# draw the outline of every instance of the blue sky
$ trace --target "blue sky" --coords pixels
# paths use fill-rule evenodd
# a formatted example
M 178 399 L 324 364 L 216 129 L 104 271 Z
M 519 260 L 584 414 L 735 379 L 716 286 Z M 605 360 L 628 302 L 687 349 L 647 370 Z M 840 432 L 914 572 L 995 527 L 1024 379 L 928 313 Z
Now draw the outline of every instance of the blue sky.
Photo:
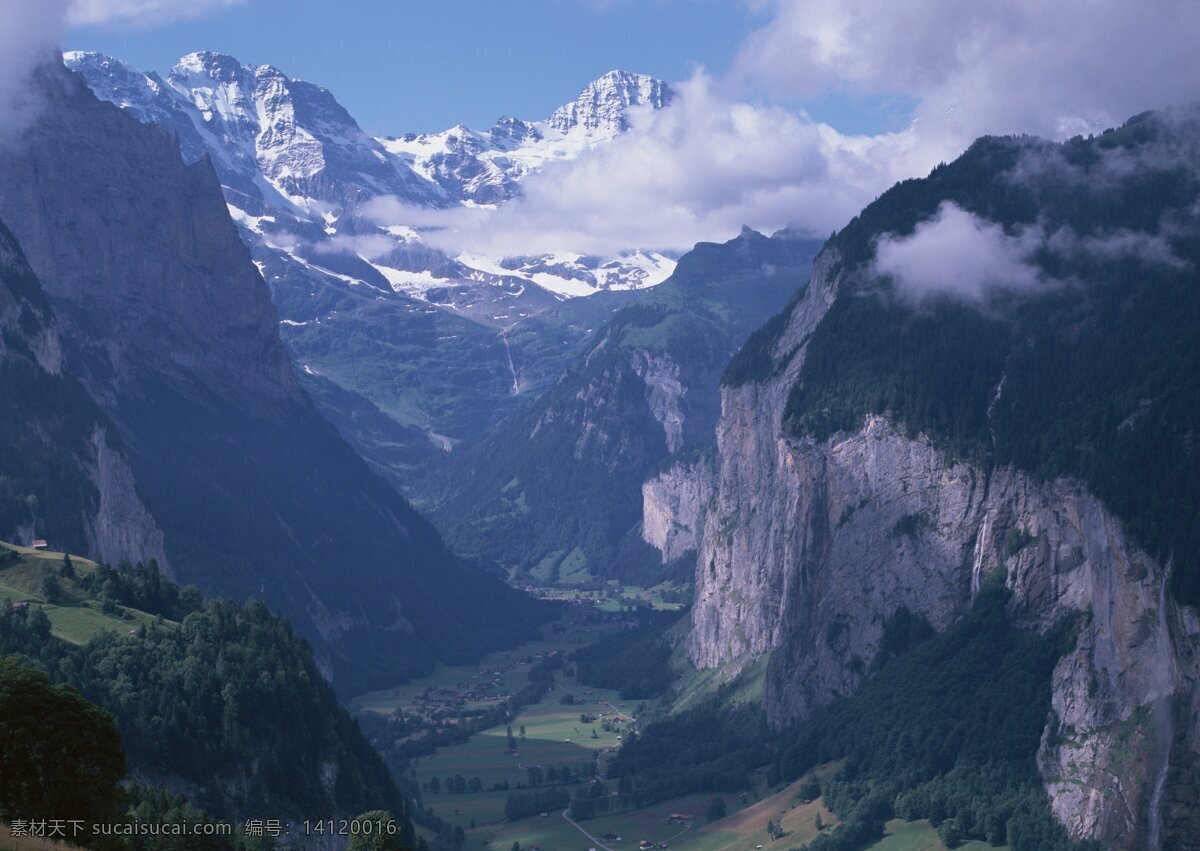
M 486 128 L 502 114 L 536 120 L 575 96 L 585 83 L 616 67 L 674 80 L 686 78 L 696 62 L 718 75 L 726 71 L 743 39 L 763 20 L 739 0 L 302 0 L 252 0 L 243 4 L 160 26 L 133 28 L 127 24 L 74 28 L 66 35 L 66 49 L 96 50 L 122 58 L 140 69 L 166 72 L 182 54 L 203 48 L 229 53 L 248 63 L 276 65 L 290 75 L 327 86 L 370 133 L 389 134 L 440 130 L 457 123 Z M 821 107 L 837 113 L 841 103 Z

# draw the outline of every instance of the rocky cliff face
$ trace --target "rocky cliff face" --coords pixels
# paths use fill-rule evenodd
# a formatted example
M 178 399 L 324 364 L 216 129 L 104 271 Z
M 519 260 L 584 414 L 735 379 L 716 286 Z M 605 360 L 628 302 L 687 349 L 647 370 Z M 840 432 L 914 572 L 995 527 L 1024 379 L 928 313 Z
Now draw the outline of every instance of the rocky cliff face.
M 302 397 L 284 348 L 278 343 L 277 314 L 224 205 L 214 173 L 207 163 L 184 164 L 173 136 L 156 127 L 141 128 L 118 110 L 99 103 L 79 77 L 58 66 L 45 66 L 37 77 L 47 104 L 21 143 L 4 152 L 3 196 L 0 207 L 45 288 L 76 352 L 75 369 L 86 367 L 90 389 L 112 401 L 137 382 L 144 363 L 164 379 L 193 386 L 201 375 L 203 390 L 225 397 L 244 390 L 241 402 L 263 407 L 300 404 Z M 221 352 L 213 352 L 213 328 L 224 328 Z
M 46 66 L 36 77 L 44 106 L 23 140 L 0 151 L 0 213 L 13 227 L 63 329 L 66 369 L 80 380 L 74 411 L 98 402 L 116 440 L 95 436 L 93 421 L 79 421 L 76 438 L 87 445 L 86 474 L 96 512 L 83 537 L 92 548 L 162 547 L 162 541 L 128 491 L 132 480 L 163 532 L 174 575 L 214 595 L 263 598 L 311 640 L 325 671 L 347 690 L 380 686 L 430 667 L 438 656 L 468 657 L 520 639 L 539 622 L 538 607 L 495 579 L 470 569 L 447 551 L 435 530 L 363 462 L 317 413 L 299 385 L 279 334 L 276 310 L 230 216 L 210 162 L 185 163 L 172 136 L 96 99 L 79 77 L 60 66 Z M 118 444 L 129 465 L 110 450 Z
M 0 377 L 0 403 L 5 413 L 4 453 L 0 457 L 0 479 L 4 480 L 2 501 L 24 500 L 25 507 L 0 509 L 0 536 L 27 545 L 34 538 L 46 538 L 55 547 L 85 554 L 92 558 L 113 563 L 123 559 L 133 562 L 155 559 L 169 571 L 160 529 L 141 501 L 126 457 L 112 446 L 107 420 L 76 380 L 64 373 L 63 344 L 48 300 L 13 236 L 0 224 Z M 30 496 L 36 501 L 36 508 L 29 508 Z
M 636 107 L 659 109 L 669 105 L 675 94 L 664 82 L 644 75 L 614 70 L 586 86 L 575 101 L 558 108 L 548 119 L 549 126 L 565 134 L 578 127 L 615 135 L 629 127 L 629 109 Z
M 808 339 L 840 291 L 837 250 L 827 248 L 816 263 L 811 284 L 771 346 L 772 375 L 723 390 L 715 490 L 707 508 L 696 568 L 696 600 L 687 650 L 697 667 L 740 666 L 770 653 L 765 702 L 770 719 L 780 724 L 856 689 L 877 652 L 884 622 L 903 605 L 943 630 L 966 610 L 984 578 L 999 571 L 1013 593 L 1012 613 L 1018 624 L 1041 631 L 1072 611 L 1086 614 L 1076 648 L 1062 659 L 1053 673 L 1053 717 L 1047 725 L 1037 760 L 1054 812 L 1075 837 L 1094 837 L 1121 847 L 1177 847 L 1181 837 L 1196 836 L 1195 767 L 1200 759 L 1198 700 L 1200 629 L 1195 613 L 1174 603 L 1165 592 L 1168 569 L 1129 542 L 1119 522 L 1077 482 L 1039 482 L 1011 467 L 985 470 L 949 456 L 924 435 L 911 436 L 885 418 L 868 415 L 858 429 L 822 440 L 791 436 L 782 423 L 788 396 L 804 362 Z M 687 505 L 701 485 L 693 479 L 667 476 L 647 492 L 647 517 L 656 516 L 656 505 Z M 653 542 L 670 545 L 670 535 L 658 533 Z
M 592 576 L 615 577 L 652 584 L 660 580 L 661 559 L 642 542 L 642 484 L 668 457 L 711 445 L 717 414 L 720 376 L 731 354 L 806 278 L 818 243 L 786 233 L 768 237 L 748 230 L 725 244 L 702 243 L 681 259 L 674 276 L 635 303 L 617 312 L 597 333 L 588 348 L 538 401 L 504 423 L 476 450 L 451 463 L 450 496 L 440 511 L 452 540 L 465 551 L 481 553 L 517 567 L 534 568 L 564 557 L 578 547 Z M 668 523 L 650 534 L 671 540 L 670 552 L 695 545 L 675 541 L 674 526 Z M 541 581 L 554 577 L 542 567 Z
M 642 484 L 642 536 L 644 541 L 660 551 L 664 562 L 671 562 L 697 550 L 703 533 L 703 524 L 713 489 L 711 462 L 707 457 L 677 463 Z
M 133 470 L 125 456 L 110 445 L 107 431 L 97 426 L 91 437 L 92 456 L 86 470 L 98 494 L 98 506 L 94 518 L 86 518 L 86 531 L 91 558 L 115 564 L 123 559 L 133 562 L 155 560 L 170 575 L 175 575 L 166 554 L 163 532 L 138 495 Z
M 666 355 L 658 355 L 648 352 L 638 352 L 633 361 L 633 367 L 647 387 L 647 400 L 651 413 L 662 427 L 668 452 L 676 452 L 683 447 L 685 418 L 682 405 L 687 389 L 680 379 L 680 366 Z

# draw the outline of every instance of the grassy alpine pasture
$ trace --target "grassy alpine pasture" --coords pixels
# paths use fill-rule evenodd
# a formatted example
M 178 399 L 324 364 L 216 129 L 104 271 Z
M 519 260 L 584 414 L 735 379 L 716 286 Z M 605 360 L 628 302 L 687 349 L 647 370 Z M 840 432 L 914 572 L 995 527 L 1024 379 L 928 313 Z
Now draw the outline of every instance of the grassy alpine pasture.
M 603 843 L 615 850 L 636 848 L 642 840 L 686 851 L 753 851 L 758 845 L 783 851 L 802 845 L 816 836 L 815 822 L 818 814 L 826 825 L 837 825 L 837 819 L 818 800 L 806 803 L 799 798 L 799 780 L 758 801 L 744 802 L 738 794 L 721 794 L 731 814 L 718 821 L 706 823 L 705 812 L 714 795 L 710 793 L 685 796 L 640 809 L 587 820 L 578 824 L 594 837 L 601 838 L 607 834 L 619 836 L 620 840 Z M 539 846 L 545 851 L 565 851 L 598 847 L 558 813 L 484 828 L 468 833 L 467 848 L 494 848 L 506 851 L 517 841 L 524 850 Z M 774 841 L 767 836 L 767 824 L 771 819 L 782 823 L 786 835 Z M 691 815 L 693 820 L 686 825 L 670 822 L 669 816 L 676 813 Z
M 539 703 L 523 707 L 511 721 L 517 754 L 506 754 L 508 722 L 482 731 L 463 744 L 443 747 L 433 754 L 413 760 L 411 774 L 422 787 L 423 802 L 443 821 L 466 832 L 465 849 L 509 851 L 516 842 L 524 850 L 563 851 L 607 847 L 617 851 L 635 848 L 643 840 L 687 851 L 755 851 L 758 846 L 779 851 L 801 847 L 817 835 L 817 819 L 828 832 L 839 822 L 820 800 L 802 799 L 804 780 L 780 787 L 765 787 L 762 775 L 754 792 L 721 794 L 730 815 L 708 824 L 705 813 L 715 794 L 688 795 L 636 810 L 601 816 L 578 823 L 590 836 L 620 835 L 621 841 L 592 841 L 562 815 L 562 807 L 513 822 L 506 821 L 505 805 L 510 792 L 527 792 L 529 766 L 584 766 L 595 758 L 602 777 L 609 750 L 617 748 L 634 724 L 638 702 L 620 700 L 615 691 L 586 687 L 560 670 L 555 677 L 555 685 Z M 389 714 L 397 709 L 411 713 L 416 706 L 490 689 L 496 695 L 512 693 L 528 683 L 528 672 L 540 656 L 551 651 L 567 652 L 593 642 L 616 626 L 569 618 L 547 627 L 543 639 L 512 651 L 494 653 L 475 665 L 439 668 L 429 676 L 392 689 L 365 694 L 351 702 L 352 710 Z M 908 822 L 893 820 L 874 851 L 940 851 L 945 847 L 928 821 Z M 484 791 L 455 794 L 445 791 L 447 777 L 479 778 Z M 761 670 L 748 673 L 738 691 L 750 698 L 761 689 Z M 766 832 L 770 820 L 781 824 L 785 835 L 773 841 Z M 813 770 L 819 780 L 838 768 L 837 762 Z M 687 826 L 669 821 L 674 812 L 693 816 Z M 593 724 L 581 723 L 580 714 L 602 716 Z M 959 847 L 983 851 L 983 843 L 967 843 Z M 435 794 L 428 786 L 435 777 L 442 788 Z M 466 700 L 461 708 L 489 705 L 487 700 L 474 704 Z M 603 730 L 605 719 L 616 729 Z M 572 794 L 579 785 L 563 787 Z M 508 782 L 508 790 L 492 787 Z M 570 693 L 574 703 L 561 702 Z
M 600 588 L 572 587 L 568 585 L 532 587 L 528 590 L 541 599 L 568 601 L 584 601 L 593 605 L 597 611 L 611 614 L 625 611 L 631 606 L 641 607 L 646 606 L 658 611 L 679 611 L 685 606 L 677 600 L 684 587 L 667 582 L 648 588 L 630 585 L 623 585 L 614 580 L 609 580 Z
M 940 841 L 937 832 L 927 820 L 908 822 L 898 819 L 887 822 L 885 837 L 871 847 L 870 851 L 942 851 L 948 847 Z M 965 851 L 997 851 L 996 847 L 989 845 L 985 842 L 973 840 L 954 846 Z
M 413 760 L 412 772 L 423 788 L 423 803 L 447 823 L 469 830 L 473 820 L 478 827 L 504 822 L 507 795 L 529 782 L 528 766 L 582 768 L 594 761 L 594 753 L 616 747 L 631 724 L 635 704 L 620 700 L 616 692 L 582 686 L 561 671 L 555 674 L 556 685 L 538 704 L 526 706 L 509 722 L 478 732 L 467 743 L 442 747 L 436 753 Z M 590 622 L 583 612 L 569 612 L 560 622 L 546 626 L 541 639 L 512 650 L 492 653 L 476 664 L 459 666 L 439 665 L 431 675 L 388 689 L 363 694 L 349 702 L 350 711 L 390 714 L 398 710 L 408 715 L 439 714 L 452 718 L 456 712 L 496 707 L 497 702 L 529 685 L 529 672 L 544 654 L 557 651 L 568 654 L 619 627 L 612 623 Z M 485 791 L 459 794 L 428 791 L 427 785 L 435 776 L 441 784 L 454 777 L 479 778 Z M 511 725 L 518 755 L 507 755 L 507 728 Z M 579 720 L 583 713 L 608 717 L 586 725 Z M 576 703 L 566 705 L 561 701 L 569 692 Z M 493 790 L 494 785 L 508 782 L 509 790 Z M 605 719 L 622 731 L 603 729 Z
M 104 630 L 126 632 L 157 621 L 155 617 L 136 609 L 120 606 L 111 615 L 102 611 L 100 602 L 90 595 L 75 579 L 61 575 L 64 553 L 32 549 L 0 542 L 0 600 L 8 599 L 13 603 L 28 602 L 31 609 L 42 609 L 50 619 L 52 635 L 74 644 L 84 644 L 94 635 Z M 49 602 L 42 593 L 42 581 L 48 575 L 54 576 L 62 590 L 61 597 L 54 603 Z M 82 557 L 71 556 L 71 565 L 77 577 L 83 577 L 99 569 L 96 563 Z M 16 552 L 17 560 L 6 557 L 8 552 Z
M 469 780 L 479 776 L 485 791 L 461 794 L 423 792 L 424 803 L 438 816 L 452 825 L 469 829 L 473 819 L 477 827 L 504 821 L 508 793 L 529 783 L 529 766 L 582 768 L 596 760 L 595 754 L 620 745 L 620 737 L 632 727 L 632 707 L 623 707 L 615 692 L 579 686 L 573 679 L 563 678 L 541 703 L 523 708 L 511 722 L 517 746 L 516 755 L 506 755 L 507 725 L 493 727 L 474 736 L 467 743 L 443 748 L 433 755 L 418 760 L 414 768 L 423 789 L 435 776 L 443 785 L 446 778 L 460 775 Z M 584 713 L 609 716 L 605 719 L 616 723 L 622 732 L 604 730 L 601 721 L 590 724 L 581 723 L 580 715 Z M 560 702 L 569 692 L 577 702 L 567 706 Z M 493 785 L 506 783 L 509 790 L 493 790 Z M 599 772 L 603 774 L 603 758 L 599 762 Z M 522 724 L 525 728 L 525 737 L 519 735 Z M 566 787 L 573 791 L 578 785 Z
M 798 797 L 799 781 L 758 802 L 735 811 L 722 820 L 705 824 L 704 813 L 713 796 L 707 794 L 687 796 L 639 810 L 587 820 L 579 825 L 597 839 L 611 833 L 621 837 L 619 841 L 604 843 L 615 850 L 636 848 L 640 841 L 663 842 L 680 851 L 753 851 L 759 847 L 781 851 L 802 846 L 817 836 L 816 820 L 819 815 L 826 831 L 837 825 L 837 818 L 818 800 L 806 803 Z M 583 850 L 597 847 L 556 811 L 543 818 L 538 817 L 469 831 L 466 848 L 492 848 L 506 851 L 517 841 L 524 850 L 537 846 L 547 851 Z M 894 820 L 887 823 L 887 834 L 869 851 L 947 851 L 929 821 L 909 822 Z M 667 821 L 671 813 L 688 813 L 697 817 L 686 830 Z M 767 835 L 767 823 L 772 820 L 780 822 L 785 834 L 775 841 Z M 970 851 L 984 851 L 992 846 L 973 840 L 956 847 Z M 731 810 L 740 806 L 737 795 L 723 795 Z
M 750 851 L 760 844 L 765 848 L 788 848 L 800 846 L 817 836 L 816 821 L 818 815 L 824 825 L 837 825 L 837 819 L 819 800 L 807 801 L 801 797 L 801 787 L 807 782 L 806 778 L 788 785 L 778 791 L 715 822 L 701 826 L 679 838 L 672 846 L 691 851 Z M 778 841 L 769 838 L 767 831 L 769 821 L 780 822 L 785 833 Z M 731 806 L 737 803 L 736 796 L 723 796 Z

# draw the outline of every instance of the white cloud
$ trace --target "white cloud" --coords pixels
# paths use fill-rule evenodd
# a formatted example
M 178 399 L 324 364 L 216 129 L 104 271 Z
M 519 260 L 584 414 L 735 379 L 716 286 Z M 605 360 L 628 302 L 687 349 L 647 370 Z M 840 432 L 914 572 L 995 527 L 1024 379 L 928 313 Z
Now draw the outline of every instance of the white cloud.
M 1162 235 L 1127 229 L 1122 229 L 1081 236 L 1071 229 L 1064 226 L 1046 239 L 1046 249 L 1069 258 L 1086 258 L 1100 262 L 1124 259 L 1132 259 L 1146 265 L 1162 266 L 1174 269 L 1184 269 L 1187 264 L 1175 254 L 1168 240 Z
M 322 242 L 314 243 L 313 248 L 314 252 L 320 254 L 342 254 L 357 255 L 369 260 L 377 260 L 396 250 L 396 241 L 391 237 L 381 234 L 338 234 Z
M 30 118 L 35 105 L 28 93 L 28 78 L 35 65 L 53 58 L 55 47 L 63 31 L 67 0 L 0 0 L 0 17 L 3 21 L 0 31 L 0 137 L 6 138 L 18 132 Z
M 900 134 L 872 138 L 843 136 L 831 128 L 780 108 L 754 106 L 725 98 L 702 71 L 678 87 L 679 96 L 668 109 L 634 115 L 632 129 L 609 144 L 587 151 L 574 161 L 552 164 L 523 183 L 522 196 L 494 209 L 427 211 L 406 209 L 392 201 L 376 201 L 371 211 L 380 223 L 444 228 L 425 237 L 440 248 L 469 250 L 491 255 L 532 254 L 562 250 L 605 255 L 633 247 L 660 250 L 686 250 L 699 240 L 727 240 L 745 224 L 766 231 L 792 225 L 821 236 L 844 223 L 879 192 L 907 172 L 911 136 Z
M 746 40 L 732 73 L 722 81 L 700 74 L 678 87 L 682 95 L 672 108 L 635 118 L 633 130 L 610 145 L 548 169 L 524 183 L 524 197 L 497 209 L 415 214 L 395 221 L 443 228 L 428 238 L 440 247 L 503 254 L 575 251 L 604 254 L 625 247 L 684 250 L 697 241 L 729 238 L 744 223 L 765 231 L 791 225 L 821 236 L 838 227 L 898 179 L 924 175 L 940 161 L 951 161 L 980 134 L 1027 132 L 1058 138 L 1115 125 L 1137 111 L 1200 98 L 1200 53 L 1193 45 L 1200 28 L 1200 3 L 1189 0 L 1082 0 L 964 3 L 959 0 L 918 0 L 901 4 L 879 0 L 745 0 L 771 13 L 771 22 Z M 738 101 L 746 92 L 787 96 L 902 95 L 918 102 L 912 126 L 904 133 L 849 137 L 796 111 Z
M 0 105 L 0 141 L 14 137 L 34 115 L 38 103 L 30 94 L 29 78 L 35 67 L 41 63 L 58 60 L 58 46 L 67 27 L 110 24 L 148 26 L 183 18 L 194 18 L 214 10 L 234 5 L 245 0 L 0 0 Z
M 1087 262 L 1105 264 L 1119 260 L 1132 260 L 1147 265 L 1184 269 L 1187 264 L 1175 254 L 1165 236 L 1127 229 L 1107 230 L 1081 234 L 1066 226 L 1050 231 L 1041 225 L 1031 225 L 1012 230 L 977 216 L 948 201 L 942 203 L 934 216 L 918 224 L 910 235 L 884 234 L 876 243 L 872 273 L 891 277 L 899 294 L 917 302 L 930 296 L 947 295 L 982 305 L 994 292 L 1027 293 L 1040 289 L 1064 285 L 1068 282 L 1045 275 L 1038 261 L 1040 256 L 1056 255 L 1070 263 Z
M 1057 138 L 1110 126 L 1142 110 L 1190 101 L 1200 96 L 1200 52 L 1195 48 L 1200 29 L 1200 3 L 1183 0 L 1010 0 L 1001 4 L 954 0 L 751 0 L 752 4 L 773 11 L 773 20 L 743 45 L 735 72 L 744 80 L 794 94 L 811 95 L 840 88 L 857 92 L 903 94 L 919 98 L 918 127 L 928 143 L 961 147 L 982 133 L 1028 132 Z
M 1025 292 L 1037 286 L 1044 279 L 1033 262 L 1033 255 L 1043 244 L 1044 238 L 1040 228 L 1028 228 L 1010 235 L 998 224 L 977 217 L 951 202 L 944 202 L 934 217 L 917 225 L 913 233 L 907 236 L 884 235 L 876 245 L 875 272 L 893 277 L 899 293 L 916 300 L 935 295 L 951 295 L 973 302 L 982 302 L 994 291 Z
M 246 0 L 71 0 L 68 16 L 68 23 L 73 26 L 116 23 L 140 26 L 159 24 L 174 20 L 196 18 L 213 11 L 240 4 Z
M 682 95 L 670 109 L 633 116 L 633 130 L 614 141 L 527 179 L 521 197 L 497 209 L 407 210 L 385 199 L 374 203 L 377 221 L 436 229 L 425 236 L 436 247 L 498 255 L 569 251 L 603 255 L 633 247 L 683 251 L 699 240 L 726 240 L 744 224 L 766 231 L 789 225 L 821 236 L 838 227 L 898 179 L 923 175 L 939 161 L 954 159 L 977 134 L 1021 132 L 1060 136 L 1113 124 L 1140 110 L 1200 98 L 1200 52 L 1193 48 L 1200 26 L 1200 3 L 1193 0 L 1010 0 L 1004 3 L 965 3 L 960 0 L 743 0 L 769 13 L 770 22 L 745 42 L 730 77 L 717 81 L 701 72 L 677 87 Z M 0 0 L 7 19 L 0 37 L 0 103 L 8 114 L 19 99 L 27 69 L 57 38 L 65 25 L 141 25 L 200 15 L 241 0 Z M 918 101 L 914 124 L 906 132 L 869 137 L 845 135 L 794 110 L 740 101 L 747 91 L 789 96 L 902 94 Z

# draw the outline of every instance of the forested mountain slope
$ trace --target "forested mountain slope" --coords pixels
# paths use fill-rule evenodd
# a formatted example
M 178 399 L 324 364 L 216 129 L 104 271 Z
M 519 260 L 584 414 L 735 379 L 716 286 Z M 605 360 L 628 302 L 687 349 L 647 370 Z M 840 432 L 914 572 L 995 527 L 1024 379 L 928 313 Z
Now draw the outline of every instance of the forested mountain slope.
M 1067 618 L 1082 617 L 1078 638 L 1050 673 L 1050 708 L 1035 758 L 1052 811 L 1074 838 L 1096 838 L 1119 847 L 1179 845 L 1200 830 L 1200 732 L 1195 530 L 1200 463 L 1196 450 L 1200 248 L 1197 113 L 1186 111 L 1142 115 L 1101 136 L 1055 144 L 1027 138 L 982 138 L 959 159 L 887 192 L 825 245 L 806 292 L 750 341 L 729 366 L 723 393 L 715 478 L 696 565 L 696 602 L 687 650 L 697 666 L 738 669 L 769 653 L 765 708 L 776 725 L 804 718 L 867 682 L 885 643 L 885 626 L 902 607 L 941 631 L 958 622 L 993 576 L 1012 592 L 1005 609 L 1014 626 L 1046 633 Z
M 0 609 L 0 655 L 15 654 L 46 671 L 52 681 L 67 683 L 114 717 L 126 758 L 127 780 L 180 794 L 211 815 L 227 820 L 264 816 L 302 820 L 318 813 L 350 817 L 371 809 L 386 808 L 407 825 L 406 808 L 388 771 L 317 670 L 310 647 L 257 599 L 242 605 L 222 600 L 204 602 L 194 588 L 182 590 L 162 575 L 156 564 L 103 566 L 78 558 L 50 558 L 48 552 L 18 552 L 0 543 L 0 599 L 20 593 L 24 604 Z M 53 812 L 12 813 L 28 819 Z

